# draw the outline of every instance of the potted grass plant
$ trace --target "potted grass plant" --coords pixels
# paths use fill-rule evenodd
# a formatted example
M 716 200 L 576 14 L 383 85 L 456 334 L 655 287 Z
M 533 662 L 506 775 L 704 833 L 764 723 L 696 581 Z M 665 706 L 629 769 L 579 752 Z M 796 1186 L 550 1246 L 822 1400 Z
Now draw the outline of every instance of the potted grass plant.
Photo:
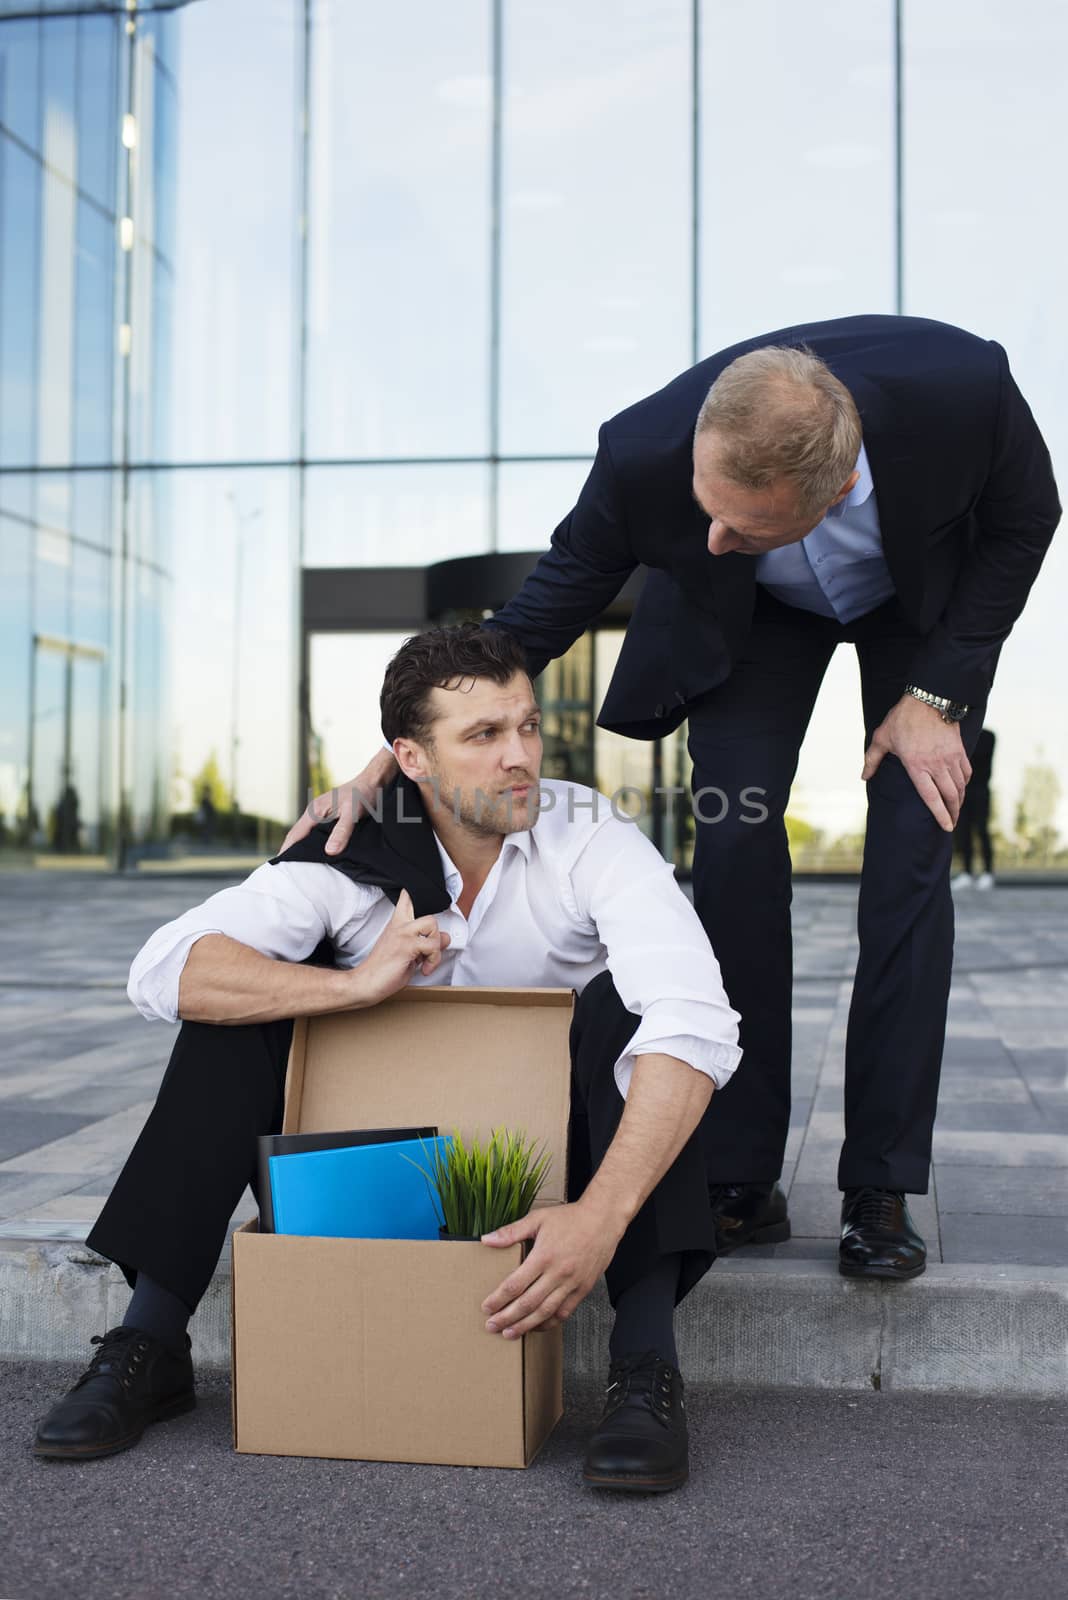
M 548 1175 L 552 1159 L 543 1149 L 535 1154 L 533 1139 L 528 1141 L 522 1131 L 493 1130 L 484 1146 L 477 1137 L 466 1142 L 456 1129 L 447 1141 L 424 1150 L 430 1166 L 412 1162 L 423 1172 L 440 1218 L 439 1238 L 450 1240 L 474 1240 L 528 1214 Z

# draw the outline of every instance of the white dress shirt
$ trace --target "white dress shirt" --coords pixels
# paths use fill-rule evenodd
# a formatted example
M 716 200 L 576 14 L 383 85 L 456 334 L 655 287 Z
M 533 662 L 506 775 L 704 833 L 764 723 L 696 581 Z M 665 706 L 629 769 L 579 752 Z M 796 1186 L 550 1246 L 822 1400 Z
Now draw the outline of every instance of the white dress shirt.
M 608 798 L 579 784 L 542 780 L 540 813 L 532 829 L 506 835 L 498 858 L 466 917 L 456 905 L 463 886 L 459 872 L 437 839 L 451 905 L 436 921 L 451 938 L 440 964 L 429 977 L 414 968 L 411 984 L 582 988 L 607 967 L 625 1006 L 642 1020 L 614 1070 L 620 1093 L 625 1096 L 637 1055 L 667 1053 L 725 1085 L 740 1059 L 737 1016 L 724 993 L 718 963 L 696 913 L 675 880 L 672 868 L 634 823 L 614 815 Z M 395 910 L 381 889 L 355 883 L 330 864 L 293 862 L 259 866 L 243 884 L 222 890 L 153 934 L 133 961 L 127 994 L 144 1017 L 178 1021 L 179 979 L 192 944 L 207 933 L 221 933 L 274 959 L 295 962 L 305 959 L 326 935 L 333 941 L 338 966 L 355 967 L 367 958 Z

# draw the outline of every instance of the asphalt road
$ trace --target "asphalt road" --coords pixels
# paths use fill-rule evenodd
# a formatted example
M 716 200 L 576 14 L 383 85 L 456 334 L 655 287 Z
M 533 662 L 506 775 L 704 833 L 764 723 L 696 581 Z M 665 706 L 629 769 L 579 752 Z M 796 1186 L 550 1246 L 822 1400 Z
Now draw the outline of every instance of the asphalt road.
M 568 1413 L 531 1469 L 516 1472 L 239 1456 L 230 1447 L 228 1382 L 222 1375 L 205 1375 L 197 1412 L 151 1430 L 133 1452 L 81 1466 L 36 1461 L 29 1452 L 34 1422 L 75 1374 L 43 1364 L 0 1366 L 0 1600 L 246 1600 L 378 1600 L 467 1597 L 601 1596 L 615 1600 L 966 1600 L 1064 1600 L 1068 1590 L 1068 1402 L 967 1400 L 882 1393 L 690 1391 L 692 1480 L 677 1494 L 646 1498 L 590 1491 L 578 1477 L 584 1440 L 598 1413 L 598 1397 L 586 1389 L 570 1396 Z

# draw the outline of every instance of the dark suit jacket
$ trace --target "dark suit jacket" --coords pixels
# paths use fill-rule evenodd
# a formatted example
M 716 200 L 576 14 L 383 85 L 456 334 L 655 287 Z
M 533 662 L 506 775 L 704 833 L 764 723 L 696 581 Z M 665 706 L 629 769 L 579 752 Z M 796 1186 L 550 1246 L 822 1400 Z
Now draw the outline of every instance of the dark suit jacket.
M 805 344 L 821 357 L 851 391 L 861 416 L 888 565 L 904 613 L 923 634 L 910 679 L 934 693 L 974 705 L 986 698 L 1000 646 L 1019 615 L 1061 513 L 1048 452 L 1000 345 L 951 326 L 919 318 L 861 316 L 778 330 L 719 352 L 603 425 L 595 462 L 575 508 L 554 532 L 550 547 L 517 595 L 491 620 L 519 637 L 533 675 L 564 652 L 609 603 L 639 563 L 650 568 L 597 722 L 602 726 L 638 738 L 660 737 L 679 727 L 694 699 L 726 679 L 751 626 L 756 558 L 738 553 L 712 557 L 707 550 L 708 519 L 692 499 L 692 435 L 699 407 L 716 376 L 739 354 L 769 344 Z
M 342 854 L 329 856 L 324 848 L 333 828 L 333 821 L 318 824 L 301 840 L 270 860 L 270 864 L 299 861 L 326 864 L 358 883 L 380 887 L 395 906 L 403 889 L 407 889 L 413 902 L 413 913 L 416 918 L 445 911 L 451 903 L 432 825 L 426 813 L 418 785 L 400 772 L 382 791 L 377 809 L 361 815 Z M 312 957 L 326 956 L 324 940 Z

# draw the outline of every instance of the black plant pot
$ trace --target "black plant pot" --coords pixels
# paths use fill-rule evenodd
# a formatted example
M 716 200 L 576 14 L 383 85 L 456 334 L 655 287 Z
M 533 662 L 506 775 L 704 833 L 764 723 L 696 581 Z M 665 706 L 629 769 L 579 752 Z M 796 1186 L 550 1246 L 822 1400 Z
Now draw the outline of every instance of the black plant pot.
M 476 1235 L 471 1236 L 455 1235 L 451 1234 L 445 1227 L 439 1227 L 438 1234 L 439 1240 L 445 1241 L 468 1242 L 480 1242 L 480 1236 Z

